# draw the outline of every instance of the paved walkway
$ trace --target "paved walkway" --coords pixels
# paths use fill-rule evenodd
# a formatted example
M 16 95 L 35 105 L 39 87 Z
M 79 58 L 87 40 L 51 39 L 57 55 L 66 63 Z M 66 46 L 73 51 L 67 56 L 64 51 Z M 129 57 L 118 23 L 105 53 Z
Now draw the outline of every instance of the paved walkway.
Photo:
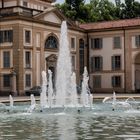
M 134 93 L 130 94 L 122 93 L 124 94 L 117 93 L 119 94 L 116 93 L 116 97 L 119 99 L 126 99 L 130 97 L 132 97 L 136 99 L 140 99 L 140 93 L 138 94 L 139 93 L 135 94 Z M 110 97 L 114 94 L 108 93 L 95 93 L 97 94 L 93 94 L 93 98 L 96 99 L 104 99 L 106 97 Z M 30 96 L 17 96 L 12 98 L 14 99 L 13 100 L 16 102 L 23 102 L 30 101 Z M 4 96 L 0 96 L 0 102 L 3 103 L 9 102 L 9 96 L 3 97 Z M 35 96 L 36 101 L 37 100 L 40 100 L 40 97 L 39 96 Z

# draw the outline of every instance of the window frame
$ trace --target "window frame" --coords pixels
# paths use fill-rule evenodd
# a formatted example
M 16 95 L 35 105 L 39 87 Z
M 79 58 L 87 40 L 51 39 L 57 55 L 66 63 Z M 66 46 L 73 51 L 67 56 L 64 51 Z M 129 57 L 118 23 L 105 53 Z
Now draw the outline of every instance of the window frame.
M 71 37 L 70 40 L 71 44 L 70 42 L 71 46 L 71 49 L 76 49 L 76 37 Z
M 72 68 L 74 72 L 76 69 L 76 56 L 74 55 L 71 56 Z
M 31 69 L 32 65 L 32 56 L 31 51 L 25 51 L 25 60 L 24 58 L 25 62 L 25 68 L 30 69 Z M 27 54 L 28 54 L 28 55 L 27 56 Z
M 122 66 L 122 60 L 121 59 L 122 59 L 121 55 L 113 55 L 111 59 L 112 63 L 111 61 L 112 65 L 111 63 L 112 67 L 112 70 L 121 70 Z M 119 61 L 115 59 L 117 58 L 115 57 L 119 57 L 120 59 Z M 118 65 L 120 66 L 117 66 Z
M 84 39 L 80 38 L 82 39 L 79 39 L 79 63 L 80 75 L 82 75 L 84 71 L 85 61 L 85 54 L 84 56 L 85 52 L 85 43 Z
M 11 66 L 11 52 L 9 51 L 3 51 L 3 68 L 10 68 Z M 8 53 L 6 55 L 8 54 L 8 57 L 4 55 L 6 54 L 4 53 Z M 8 60 L 8 62 L 4 62 L 7 61 Z
M 121 88 L 122 86 L 122 77 L 119 75 L 116 75 L 112 76 L 112 87 L 115 88 Z M 118 79 L 116 78 L 119 78 L 119 82 L 117 81 Z
M 95 71 L 102 71 L 103 70 L 103 57 L 102 56 L 93 56 L 91 57 L 91 72 L 95 72 Z M 97 66 L 97 65 L 99 65 Z M 98 64 L 97 63 L 98 63 Z
M 102 87 L 101 83 L 102 85 L 102 79 L 101 75 L 94 75 L 93 78 L 93 87 L 96 88 L 101 88 Z M 99 78 L 99 79 L 98 80 L 98 78 Z
M 101 38 L 91 38 L 91 49 L 102 49 L 103 47 L 103 38 L 99 37 Z
M 29 86 L 29 89 L 32 85 L 31 80 L 32 82 L 32 78 L 31 73 L 26 73 L 25 76 L 25 87 L 28 88 Z M 30 79 L 28 80 L 27 78 L 28 78 Z M 28 77 L 26 76 L 30 76 Z
M 47 38 L 45 42 L 45 49 L 58 49 L 58 39 L 54 35 L 49 35 Z M 54 43 L 55 42 L 55 48 L 53 43 L 53 47 L 52 47 L 52 41 Z M 49 45 L 48 47 L 47 45 Z M 54 39 L 52 40 L 52 39 Z M 51 46 L 51 47 L 50 47 Z
M 120 49 L 121 47 L 121 37 L 119 36 L 115 36 L 113 39 L 113 45 L 114 49 Z
M 22 5 L 25 7 L 28 7 L 28 2 L 27 1 L 23 1 Z
M 10 88 L 11 86 L 11 78 L 10 74 L 4 74 L 3 77 L 3 87 L 6 88 Z M 4 78 L 8 78 L 8 80 L 6 79 Z
M 0 30 L 0 43 L 13 43 L 13 30 L 11 29 L 3 29 L 5 30 Z
M 23 35 L 24 39 L 24 46 L 32 46 L 32 29 L 28 28 L 24 28 L 23 30 L 24 30 L 23 34 L 25 35 Z M 27 32 L 31 33 L 29 34 L 29 41 L 27 41 L 28 39 L 27 40 L 26 36 L 27 38 L 26 33 Z

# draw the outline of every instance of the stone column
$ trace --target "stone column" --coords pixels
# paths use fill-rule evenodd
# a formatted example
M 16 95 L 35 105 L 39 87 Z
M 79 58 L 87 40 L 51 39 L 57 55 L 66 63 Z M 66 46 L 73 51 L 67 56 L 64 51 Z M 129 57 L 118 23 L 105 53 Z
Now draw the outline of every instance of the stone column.
M 16 81 L 17 83 L 16 78 L 16 73 L 14 71 L 11 73 L 12 77 L 12 90 L 11 88 L 12 94 L 13 96 L 17 96 L 17 85 Z

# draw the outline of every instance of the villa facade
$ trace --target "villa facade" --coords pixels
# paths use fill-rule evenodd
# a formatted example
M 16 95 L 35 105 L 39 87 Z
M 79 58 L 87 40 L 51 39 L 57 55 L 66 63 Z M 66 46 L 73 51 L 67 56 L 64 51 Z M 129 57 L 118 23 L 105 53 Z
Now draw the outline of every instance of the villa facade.
M 73 69 L 76 73 L 77 79 L 77 84 L 80 85 L 81 83 L 84 66 L 87 66 L 89 73 L 89 80 L 90 88 L 95 92 L 111 92 L 114 90 L 120 92 L 132 92 L 140 90 L 140 19 L 135 19 L 123 20 L 104 22 L 84 24 L 79 25 L 69 20 L 59 11 L 51 5 L 52 0 L 0 0 L 0 91 L 0 95 L 10 92 L 14 94 L 24 95 L 25 90 L 37 85 L 41 85 L 42 82 L 41 71 L 51 69 L 53 73 L 53 79 L 55 82 L 56 65 L 60 41 L 60 29 L 62 21 L 67 20 L 68 30 L 69 45 L 71 53 L 72 63 Z
M 140 19 L 129 19 L 125 20 L 121 20 L 104 22 L 94 23 L 84 24 L 79 27 L 86 29 L 85 30 L 87 31 L 89 40 L 89 54 L 90 74 L 90 85 L 93 85 L 93 88 L 95 92 L 106 92 L 110 91 L 127 92 L 139 92 L 140 86 Z

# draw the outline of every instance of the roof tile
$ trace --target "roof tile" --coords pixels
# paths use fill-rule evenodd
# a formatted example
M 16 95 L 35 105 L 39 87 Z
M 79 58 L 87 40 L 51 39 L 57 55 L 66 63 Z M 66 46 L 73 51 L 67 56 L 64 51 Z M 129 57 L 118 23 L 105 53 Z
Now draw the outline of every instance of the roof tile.
M 92 23 L 80 24 L 80 28 L 82 28 L 88 30 L 93 30 L 104 29 L 119 28 L 127 27 L 136 26 L 140 25 L 140 18 L 136 18 L 138 19 L 132 19 L 118 20 L 110 21 L 98 22 Z

